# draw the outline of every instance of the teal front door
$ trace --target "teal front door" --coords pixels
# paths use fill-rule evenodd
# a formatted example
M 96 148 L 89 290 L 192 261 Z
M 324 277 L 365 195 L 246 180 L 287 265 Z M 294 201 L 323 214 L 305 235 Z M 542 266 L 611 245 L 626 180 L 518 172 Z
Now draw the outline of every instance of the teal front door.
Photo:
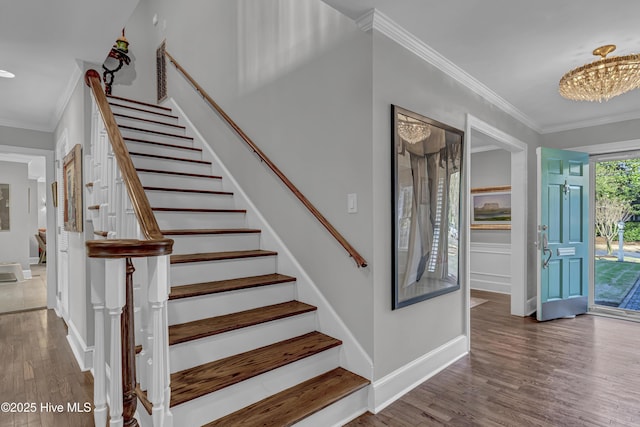
M 589 162 L 588 155 L 584 153 L 544 148 L 537 148 L 538 166 L 538 250 L 539 272 L 538 276 L 537 319 L 541 321 L 565 317 L 585 313 L 588 305 L 588 261 L 589 217 L 588 200 Z

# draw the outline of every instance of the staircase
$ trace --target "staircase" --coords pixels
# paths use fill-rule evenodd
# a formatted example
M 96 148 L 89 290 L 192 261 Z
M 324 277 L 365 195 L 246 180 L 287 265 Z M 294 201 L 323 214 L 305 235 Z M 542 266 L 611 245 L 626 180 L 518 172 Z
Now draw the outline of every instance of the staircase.
M 171 408 L 175 426 L 287 426 L 291 425 L 326 426 L 336 425 L 365 410 L 369 381 L 340 367 L 342 341 L 317 331 L 319 321 L 316 307 L 297 300 L 296 278 L 278 273 L 278 253 L 262 247 L 260 229 L 247 227 L 246 210 L 238 207 L 237 196 L 228 191 L 214 164 L 206 159 L 199 142 L 188 136 L 185 127 L 169 108 L 111 96 L 109 102 L 163 235 L 175 240 L 170 269 L 171 289 L 168 306 L 171 391 Z M 139 400 L 150 415 L 152 408 L 145 391 L 138 389 Z M 145 425 L 151 425 L 151 419 L 140 406 L 140 417 Z M 109 230 L 94 230 L 97 236 L 107 236 Z

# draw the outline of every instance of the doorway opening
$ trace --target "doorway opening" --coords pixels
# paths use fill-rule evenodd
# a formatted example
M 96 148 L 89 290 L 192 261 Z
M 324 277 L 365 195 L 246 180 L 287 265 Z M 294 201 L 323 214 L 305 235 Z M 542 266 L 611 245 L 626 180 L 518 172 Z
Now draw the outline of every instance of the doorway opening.
M 494 149 L 509 151 L 511 196 L 511 219 L 510 242 L 515 243 L 510 246 L 510 281 L 512 285 L 510 289 L 510 310 L 512 315 L 525 316 L 535 311 L 535 295 L 531 298 L 532 290 L 528 289 L 527 270 L 527 257 L 526 253 L 527 245 L 527 214 L 526 210 L 528 194 L 527 187 L 527 145 L 516 138 L 471 115 L 467 115 L 466 138 L 470 143 L 467 147 L 474 145 L 473 138 L 487 137 L 495 145 Z M 471 274 L 470 262 L 471 258 L 470 219 L 471 194 L 470 190 L 473 186 L 470 178 L 471 160 L 470 149 L 465 150 L 465 192 L 466 196 L 465 205 L 465 235 L 461 241 L 466 249 L 464 256 L 466 291 L 465 299 L 466 315 L 466 332 L 468 337 L 470 330 L 470 316 L 471 294 L 470 290 Z
M 594 248 L 593 253 L 592 310 L 608 313 L 636 316 L 640 315 L 640 151 L 591 156 L 593 192 L 592 197 L 594 207 L 592 214 Z

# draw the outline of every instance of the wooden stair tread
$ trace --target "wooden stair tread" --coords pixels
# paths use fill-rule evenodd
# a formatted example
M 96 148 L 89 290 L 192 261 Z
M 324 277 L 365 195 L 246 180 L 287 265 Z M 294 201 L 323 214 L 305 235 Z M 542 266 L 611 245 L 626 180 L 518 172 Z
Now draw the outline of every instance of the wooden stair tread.
M 141 101 L 131 99 L 123 97 L 112 95 L 107 95 L 107 98 L 111 99 L 115 99 L 119 100 L 133 103 L 163 110 L 167 111 L 171 111 L 171 108 L 166 107 Z
M 128 109 L 146 113 L 157 115 L 163 117 L 174 119 L 178 119 L 178 116 L 157 111 L 149 110 L 150 109 L 139 108 L 123 104 L 120 104 L 116 102 L 109 102 L 109 103 L 112 107 L 116 107 Z
M 342 345 L 341 341 L 318 332 L 313 332 L 253 350 L 191 368 L 171 374 L 171 401 L 170 406 L 172 407 L 254 377 L 324 351 Z
M 161 170 L 144 168 L 136 168 L 136 171 L 140 173 L 152 173 L 165 174 L 181 176 L 192 177 L 212 179 L 222 179 L 222 176 L 211 175 L 197 174 L 182 172 L 178 172 Z
M 248 426 L 277 427 L 290 426 L 361 389 L 369 384 L 368 380 L 342 368 L 337 368 L 262 400 L 217 420 L 205 425 L 205 427 Z
M 251 258 L 277 255 L 277 252 L 273 251 L 259 250 L 246 250 L 242 251 L 233 251 L 221 252 L 199 253 L 192 254 L 170 255 L 170 263 L 174 264 L 196 262 L 201 262 L 233 259 L 246 258 Z
M 153 158 L 157 159 L 177 161 L 195 163 L 209 165 L 213 164 L 209 161 L 192 159 L 181 158 L 154 154 L 134 152 L 129 151 L 130 156 L 135 156 Z
M 193 151 L 201 152 L 204 151 L 200 148 L 190 147 L 180 146 L 182 145 L 171 144 L 153 141 L 143 140 L 143 139 L 127 137 L 123 137 L 124 142 L 129 142 L 145 144 L 160 146 L 168 148 Z
M 146 187 L 146 186 L 142 188 L 147 191 L 157 191 L 174 192 L 197 193 L 216 195 L 229 195 L 231 196 L 235 193 L 231 192 L 208 190 L 185 189 L 181 188 L 157 187 Z
M 172 127 L 184 130 L 186 127 L 182 125 L 163 122 L 161 121 L 148 119 L 119 113 L 113 113 L 114 116 L 125 119 L 134 120 L 150 123 L 158 125 Z
M 126 125 L 119 125 L 118 127 L 121 129 L 141 132 L 153 134 L 161 135 L 174 138 L 178 138 L 190 140 L 192 141 L 193 137 L 182 135 L 175 134 L 159 131 L 140 128 L 135 127 Z
M 252 326 L 309 312 L 315 311 L 316 307 L 297 301 L 291 301 L 282 303 L 204 319 L 200 319 L 195 321 L 169 326 L 169 345 L 173 345 Z
M 192 212 L 197 213 L 195 212 L 202 213 L 246 213 L 246 210 L 242 209 L 220 209 L 198 208 L 182 208 L 160 207 L 154 207 L 150 208 L 154 211 L 163 212 Z
M 169 299 L 171 300 L 211 294 L 238 290 L 283 283 L 296 281 L 295 277 L 275 273 L 264 275 L 247 277 L 232 279 L 199 283 L 172 287 Z
M 230 228 L 228 229 L 183 229 L 165 230 L 161 230 L 162 234 L 168 236 L 191 235 L 221 234 L 236 234 L 257 233 L 261 233 L 261 229 L 239 228 Z

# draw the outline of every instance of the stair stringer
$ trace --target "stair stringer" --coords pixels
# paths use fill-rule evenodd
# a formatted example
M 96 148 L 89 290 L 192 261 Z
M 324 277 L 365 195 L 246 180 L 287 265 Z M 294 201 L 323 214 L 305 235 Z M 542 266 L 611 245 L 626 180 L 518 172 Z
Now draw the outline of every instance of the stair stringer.
M 169 98 L 162 104 L 175 110 L 187 129 L 187 133 L 194 136 L 194 142 L 203 148 L 203 153 L 208 153 L 215 165 L 217 174 L 222 176 L 225 184 L 225 191 L 232 191 L 238 198 L 239 205 L 244 205 L 247 210 L 247 221 L 250 226 L 262 230 L 261 237 L 262 247 L 278 252 L 278 272 L 296 277 L 297 293 L 300 301 L 317 307 L 318 331 L 339 339 L 343 342 L 340 353 L 340 365 L 345 368 L 371 381 L 373 380 L 373 361 L 310 277 L 278 235 L 244 191 L 206 140 L 184 112 L 174 98 Z M 363 407 L 362 412 L 367 410 Z

